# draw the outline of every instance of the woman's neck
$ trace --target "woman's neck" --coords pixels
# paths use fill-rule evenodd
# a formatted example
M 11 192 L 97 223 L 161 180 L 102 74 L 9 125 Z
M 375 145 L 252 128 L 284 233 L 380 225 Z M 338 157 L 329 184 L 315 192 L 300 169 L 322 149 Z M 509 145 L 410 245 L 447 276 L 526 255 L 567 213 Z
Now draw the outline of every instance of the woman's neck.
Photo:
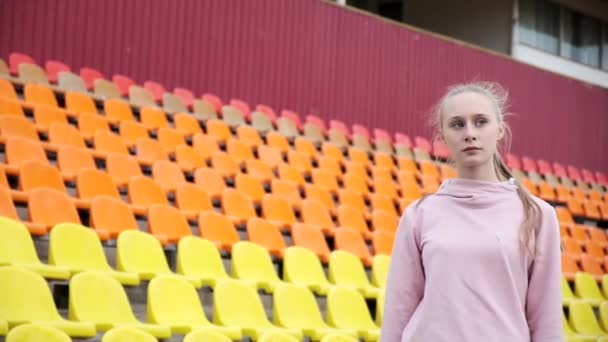
M 474 167 L 470 167 L 456 166 L 459 179 L 460 178 L 474 180 L 494 182 L 499 182 L 501 181 L 497 175 L 494 164 L 490 162 L 490 163 L 483 165 L 479 165 Z

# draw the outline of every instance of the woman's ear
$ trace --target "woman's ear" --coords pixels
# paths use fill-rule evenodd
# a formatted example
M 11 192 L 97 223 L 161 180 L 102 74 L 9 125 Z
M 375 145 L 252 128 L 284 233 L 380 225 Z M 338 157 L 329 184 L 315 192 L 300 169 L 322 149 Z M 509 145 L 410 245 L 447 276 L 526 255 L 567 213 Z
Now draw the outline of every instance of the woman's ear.
M 502 123 L 499 125 L 498 140 L 501 140 L 505 135 L 506 128 L 505 127 L 504 123 Z

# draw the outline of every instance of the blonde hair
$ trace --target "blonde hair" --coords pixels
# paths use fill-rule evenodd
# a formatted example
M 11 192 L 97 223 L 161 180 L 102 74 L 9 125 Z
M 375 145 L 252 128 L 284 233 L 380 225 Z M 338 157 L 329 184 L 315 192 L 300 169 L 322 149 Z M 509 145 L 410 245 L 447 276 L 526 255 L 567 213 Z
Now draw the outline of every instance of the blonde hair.
M 502 181 L 514 178 L 512 172 L 503 161 L 501 154 L 508 153 L 510 147 L 511 137 L 511 130 L 505 120 L 508 103 L 508 93 L 502 86 L 497 83 L 491 82 L 475 82 L 469 83 L 457 84 L 450 86 L 434 108 L 431 114 L 430 121 L 431 125 L 435 128 L 436 133 L 433 141 L 437 140 L 442 124 L 442 112 L 445 102 L 450 98 L 456 95 L 464 93 L 475 93 L 483 95 L 491 101 L 494 106 L 498 123 L 504 127 L 505 135 L 498 143 L 497 150 L 493 157 L 493 162 L 497 178 Z M 520 242 L 523 249 L 533 258 L 536 256 L 535 239 L 535 231 L 542 223 L 541 207 L 534 200 L 529 192 L 519 181 L 515 180 L 517 188 L 517 193 L 522 203 L 524 210 L 524 219 L 521 225 L 520 232 Z

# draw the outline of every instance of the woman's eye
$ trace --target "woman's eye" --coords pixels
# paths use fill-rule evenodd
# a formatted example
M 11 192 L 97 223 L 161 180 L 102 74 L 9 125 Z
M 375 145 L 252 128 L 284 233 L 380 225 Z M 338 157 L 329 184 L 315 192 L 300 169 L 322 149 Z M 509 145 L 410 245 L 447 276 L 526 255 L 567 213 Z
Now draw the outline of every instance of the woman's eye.
M 477 126 L 482 126 L 486 124 L 487 122 L 487 120 L 485 119 L 481 119 L 476 121 Z
M 464 127 L 464 124 L 462 122 L 458 121 L 457 122 L 453 122 L 451 125 L 451 127 L 456 128 L 460 128 Z

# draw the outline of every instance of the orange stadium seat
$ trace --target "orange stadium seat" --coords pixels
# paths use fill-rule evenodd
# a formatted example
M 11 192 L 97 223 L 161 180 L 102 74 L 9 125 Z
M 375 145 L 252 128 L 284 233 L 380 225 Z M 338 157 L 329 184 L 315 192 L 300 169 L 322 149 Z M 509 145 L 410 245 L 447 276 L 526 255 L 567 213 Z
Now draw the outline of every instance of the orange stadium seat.
M 85 200 L 91 200 L 98 196 L 106 196 L 120 199 L 120 195 L 118 190 L 111 177 L 105 172 L 95 169 L 83 169 L 78 172 L 76 182 L 76 190 L 78 198 Z
M 101 116 L 94 113 L 81 113 L 78 118 L 78 127 L 81 135 L 86 139 L 90 139 L 94 136 L 96 132 L 102 132 L 100 131 L 110 132 L 110 128 L 108 122 Z
M 119 136 L 113 133 L 105 131 L 96 132 L 93 138 L 93 144 L 97 152 L 107 155 L 115 153 L 125 155 L 130 155 L 127 147 Z
M 206 211 L 214 211 L 210 197 L 204 189 L 193 183 L 182 183 L 176 186 L 175 201 L 176 205 L 189 220 L 193 220 L 197 219 L 200 213 Z
M 589 236 L 587 234 L 587 230 L 585 226 L 579 225 L 573 225 L 571 226 L 570 227 L 570 235 L 581 245 L 585 243 L 589 240 Z
M 258 146 L 258 158 L 267 165 L 273 168 L 277 167 L 279 165 L 284 162 L 283 157 L 279 149 L 263 145 Z
M 214 119 L 211 119 L 206 122 L 206 130 L 207 134 L 215 138 L 219 141 L 223 142 L 231 138 L 232 134 L 228 125 L 222 121 Z
M 51 188 L 62 192 L 66 192 L 66 188 L 59 172 L 56 168 L 47 163 L 31 160 L 32 161 L 27 161 L 21 164 L 19 168 L 19 184 L 20 190 L 27 192 L 37 188 Z
M 6 162 L 11 166 L 18 167 L 23 163 L 31 160 L 48 163 L 48 159 L 42 146 L 39 142 L 21 137 L 9 137 L 6 142 L 5 147 L 5 154 Z
M 151 206 L 148 211 L 148 231 L 158 239 L 162 244 L 177 244 L 182 237 L 188 236 L 192 235 L 189 225 L 185 217 L 179 209 L 169 205 L 156 204 Z
M 391 155 L 379 152 L 375 152 L 377 153 L 374 153 L 374 162 L 375 166 L 384 168 L 392 170 L 395 166 L 393 159 Z
M 227 217 L 236 223 L 245 223 L 249 219 L 253 217 L 257 217 L 251 198 L 246 194 L 238 190 L 231 188 L 226 188 L 222 194 L 222 207 L 223 211 Z
M 583 206 L 584 212 L 586 217 L 593 220 L 598 220 L 596 221 L 602 220 L 602 216 L 596 203 L 588 201 L 584 201 L 586 202 L 583 202 Z
M 131 147 L 135 145 L 137 140 L 141 138 L 149 138 L 149 134 L 147 128 L 143 125 L 137 122 L 133 121 L 122 121 L 119 126 L 119 134 L 123 141 L 126 145 Z
M 362 196 L 357 192 L 352 190 L 348 187 L 344 188 L 339 190 L 338 195 L 338 201 L 341 205 L 345 205 L 350 206 L 356 208 L 359 212 L 364 213 L 368 210 L 365 202 Z
M 69 112 L 77 114 L 84 113 L 97 113 L 97 109 L 95 103 L 91 97 L 85 94 L 79 92 L 71 91 L 67 91 L 65 94 L 65 104 L 66 108 Z
M 564 249 L 564 253 L 567 254 L 575 260 L 579 261 L 583 253 L 581 247 L 577 241 L 572 238 L 567 237 L 563 237 L 565 238 L 562 238 L 562 244 Z
M 13 85 L 9 80 L 5 79 L 0 79 L 0 95 L 3 99 L 18 100 L 18 97 Z
M 3 116 L 0 116 L 0 136 L 6 138 L 14 136 L 17 136 L 33 140 L 40 140 L 38 134 L 34 125 L 26 118 L 12 115 L 7 115 Z
M 335 249 L 349 252 L 357 256 L 362 261 L 365 266 L 371 266 L 373 261 L 372 257 L 364 240 L 359 231 L 350 228 L 342 227 L 337 229 L 335 233 Z
M 67 124 L 58 123 L 54 123 L 49 126 L 48 138 L 49 142 L 56 145 L 66 145 L 84 149 L 86 146 L 84 139 L 79 132 L 75 126 Z
M 2 98 L 1 89 L 0 92 L 0 114 L 3 115 L 12 115 L 16 116 L 23 117 L 25 116 L 23 108 L 21 104 L 15 100 L 4 98 Z
M 220 151 L 219 147 L 216 140 L 211 136 L 203 134 L 195 134 L 192 139 L 192 146 L 206 159 L 210 159 L 213 154 Z
M 132 205 L 134 210 L 139 213 L 144 213 L 148 208 L 154 204 L 169 204 L 167 197 L 159 184 L 152 179 L 144 176 L 139 176 L 135 177 L 131 177 L 128 184 L 128 197 L 129 201 Z
M 314 144 L 314 143 L 307 139 L 302 137 L 296 137 L 294 141 L 294 145 L 295 151 L 306 155 L 310 158 L 314 158 L 317 156 L 318 152 Z
M 394 242 L 395 237 L 395 233 L 390 231 L 384 230 L 378 230 L 373 232 L 372 241 L 372 246 L 374 251 L 374 255 L 386 255 L 390 256 L 392 253 L 392 249 Z
M 332 158 L 340 162 L 344 161 L 344 157 L 341 149 L 335 145 L 331 143 L 327 142 L 324 142 L 321 148 L 321 152 L 324 156 Z
M 121 232 L 127 230 L 137 230 L 138 226 L 132 211 L 127 204 L 120 199 L 108 196 L 97 196 L 92 199 L 90 213 L 90 225 L 98 234 L 102 240 L 112 239 L 116 239 Z
M 260 137 L 259 133 L 255 128 L 248 126 L 243 125 L 238 127 L 236 131 L 236 135 L 237 139 L 251 148 L 257 147 L 264 144 L 261 137 Z
M 6 188 L 0 188 L 0 216 L 5 217 L 16 220 L 20 220 L 18 213 L 13 201 L 10 190 Z M 31 234 L 36 235 L 43 235 L 47 233 L 46 227 L 31 227 L 27 226 Z
M 161 160 L 168 161 L 169 157 L 167 153 L 159 141 L 151 138 L 138 138 L 135 145 L 136 153 L 137 158 L 142 164 L 150 166 L 155 162 Z
M 592 241 L 587 241 L 584 246 L 586 253 L 588 256 L 593 258 L 600 263 L 603 263 L 604 259 L 606 255 L 602 246 Z
M 582 270 L 587 273 L 591 275 L 597 282 L 601 281 L 605 273 L 601 266 L 601 261 L 598 261 L 595 257 L 585 254 L 581 255 L 581 262 Z
M 218 248 L 229 251 L 231 250 L 233 245 L 239 241 L 239 236 L 231 220 L 221 214 L 210 211 L 201 213 L 199 217 L 199 230 L 201 237 L 206 239 L 215 243 Z
M 264 218 L 278 227 L 292 227 L 292 225 L 296 223 L 296 217 L 288 200 L 279 195 L 273 194 L 264 194 L 262 202 L 262 213 Z
M 371 174 L 371 178 L 374 180 L 382 179 L 385 180 L 391 180 L 392 182 L 393 176 L 393 170 L 388 168 L 377 166 L 373 166 L 371 167 L 370 168 Z
M 374 190 L 374 194 L 386 196 L 392 198 L 399 198 L 397 191 L 397 185 L 392 180 L 386 179 L 375 179 L 373 184 Z
M 247 174 L 261 182 L 267 182 L 274 178 L 273 169 L 272 171 L 271 167 L 262 161 L 257 159 L 250 159 L 245 162 L 245 167 Z
M 68 120 L 66 114 L 62 111 L 56 108 L 45 106 L 36 106 L 34 109 L 34 120 L 36 124 L 36 128 L 44 132 L 47 132 L 53 123 L 68 124 Z
M 567 203 L 567 207 L 570 212 L 573 216 L 580 217 L 584 216 L 585 214 L 583 207 L 583 203 L 573 198 L 571 198 Z
M 353 206 L 347 204 L 343 204 L 338 207 L 337 212 L 338 223 L 340 228 L 349 228 L 354 230 L 358 232 L 367 238 L 372 238 L 364 216 L 363 212 L 357 208 Z
M 160 110 L 160 109 L 152 107 L 145 107 L 140 109 L 140 117 L 141 123 L 153 129 L 156 129 L 164 127 L 170 127 L 165 113 Z
M 605 231 L 602 229 L 594 227 L 587 227 L 588 232 L 590 237 L 593 242 L 599 245 L 603 248 L 607 248 L 608 246 L 608 238 Z
M 108 173 L 113 179 L 115 183 L 121 186 L 125 186 L 129 181 L 131 177 L 143 176 L 143 174 L 140 166 L 135 158 L 127 155 L 119 154 L 109 154 L 106 159 L 106 169 Z
M 360 178 L 366 179 L 368 178 L 367 167 L 365 165 L 355 161 L 348 161 L 346 162 L 345 163 L 345 175 L 352 175 L 356 176 Z
M 291 165 L 285 163 L 278 166 L 278 175 L 281 180 L 291 181 L 295 183 L 299 186 L 304 186 L 306 183 L 305 179 L 302 173 L 298 169 Z
M 154 180 L 158 183 L 165 192 L 174 192 L 179 184 L 187 182 L 183 173 L 177 164 L 167 160 L 157 160 L 152 166 L 152 176 Z
M 176 113 L 173 117 L 175 129 L 179 131 L 183 134 L 187 136 L 192 136 L 196 134 L 202 133 L 202 129 L 198 121 L 193 115 L 185 113 Z
M 333 235 L 335 230 L 333 222 L 330 214 L 327 208 L 323 203 L 318 200 L 312 199 L 306 199 L 302 201 L 301 212 L 302 222 L 306 224 L 322 231 L 327 235 Z
M 265 193 L 264 189 L 261 183 L 256 178 L 246 174 L 237 174 L 235 178 L 235 188 L 239 191 L 248 196 L 254 203 L 259 204 L 262 200 Z
M 59 223 L 67 222 L 80 224 L 81 222 L 77 210 L 75 206 L 66 193 L 50 188 L 36 188 L 31 191 L 29 195 L 28 205 L 29 213 L 29 220 L 35 225 L 45 227 L 48 229 Z
M 270 254 L 279 258 L 282 258 L 286 245 L 284 239 L 276 226 L 269 222 L 258 218 L 250 218 L 247 223 L 247 232 L 248 240 L 261 246 L 268 250 Z
M 207 168 L 198 168 L 194 174 L 194 178 L 195 184 L 205 190 L 210 197 L 214 199 L 220 199 L 225 188 L 226 188 L 226 184 L 221 173 L 215 169 Z
M 312 161 L 307 155 L 291 150 L 287 154 L 288 164 L 295 168 L 301 173 L 305 174 L 309 174 L 312 170 Z
M 297 183 L 292 181 L 287 180 L 273 179 L 271 183 L 271 193 L 284 199 L 293 207 L 299 209 L 302 201 Z
M 236 139 L 231 138 L 226 141 L 226 148 L 227 152 L 237 163 L 242 164 L 248 160 L 254 158 L 253 151 L 248 145 L 243 142 Z
M 337 180 L 335 175 L 331 173 L 324 171 L 316 169 L 312 171 L 312 183 L 317 186 L 333 193 L 337 192 L 339 188 Z
M 184 137 L 178 130 L 170 128 L 163 127 L 158 129 L 157 135 L 157 139 L 166 152 L 171 154 L 175 152 L 176 147 L 185 143 Z
M 287 138 L 279 133 L 274 131 L 271 131 L 267 133 L 266 138 L 266 142 L 268 146 L 276 147 L 277 148 L 283 153 L 287 153 L 287 152 L 290 148 L 289 142 L 288 142 Z
M 380 210 L 388 213 L 394 216 L 398 216 L 399 214 L 396 209 L 395 203 L 391 197 L 387 196 L 372 194 L 374 195 L 370 195 L 370 199 L 371 207 L 373 211 Z
M 342 181 L 344 189 L 349 189 L 349 191 L 356 193 L 358 196 L 367 195 L 369 190 L 366 179 L 359 176 L 355 174 L 344 174 Z
M 319 201 L 332 213 L 336 212 L 335 211 L 335 206 L 333 198 L 329 191 L 324 188 L 311 184 L 306 184 L 304 189 L 306 199 L 311 199 Z
M 374 210 L 372 214 L 372 226 L 375 231 L 380 230 L 385 230 L 391 232 L 396 232 L 398 226 L 398 222 L 399 218 L 392 213 L 387 212 L 383 210 Z
M 559 206 L 555 208 L 560 225 L 561 224 L 567 225 L 570 226 L 574 225 L 574 220 L 568 209 L 564 207 Z
M 319 156 L 317 159 L 317 170 L 320 170 L 326 172 L 335 176 L 338 176 L 342 174 L 340 163 L 336 160 L 330 157 L 324 156 Z
M 53 90 L 46 85 L 30 83 L 25 85 L 23 90 L 24 96 L 25 101 L 33 104 L 50 106 L 53 107 L 58 107 L 58 103 Z
M 219 152 L 214 152 L 211 157 L 211 163 L 212 167 L 216 170 L 225 178 L 232 178 L 241 171 L 237 161 L 230 155 L 225 153 Z
M 370 164 L 369 156 L 368 155 L 365 151 L 352 147 L 348 149 L 348 156 L 351 161 L 362 165 L 367 168 Z
M 331 252 L 322 231 L 312 226 L 306 224 L 298 223 L 292 227 L 291 235 L 293 240 L 293 245 L 309 249 L 315 253 L 323 263 L 328 263 Z
M 182 169 L 188 172 L 193 172 L 200 167 L 206 166 L 206 159 L 199 151 L 192 147 L 186 144 L 182 144 L 177 146 L 175 150 L 175 157 L 177 165 Z
M 132 110 L 128 102 L 124 101 L 120 99 L 108 99 L 104 101 L 104 110 L 106 119 L 111 122 L 134 122 L 135 120 Z

